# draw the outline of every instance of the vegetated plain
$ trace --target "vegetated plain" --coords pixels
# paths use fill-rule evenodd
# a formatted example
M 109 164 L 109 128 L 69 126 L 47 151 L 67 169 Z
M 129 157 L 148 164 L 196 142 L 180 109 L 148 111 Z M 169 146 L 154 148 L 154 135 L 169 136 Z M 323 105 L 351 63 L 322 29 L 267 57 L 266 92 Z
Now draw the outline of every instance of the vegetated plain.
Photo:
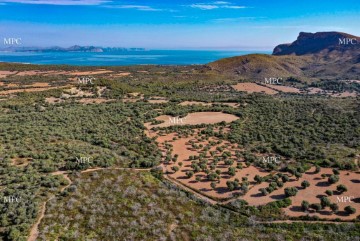
M 116 240 L 120 238 L 138 240 L 161 240 L 170 239 L 193 240 L 332 240 L 355 240 L 359 238 L 359 176 L 360 120 L 359 83 L 357 79 L 345 80 L 310 78 L 284 77 L 281 86 L 270 86 L 232 71 L 221 71 L 212 64 L 203 66 L 139 66 L 98 68 L 94 67 L 42 66 L 0 63 L 0 192 L 0 236 L 2 240 L 26 240 L 31 232 L 31 240 Z M 81 77 L 92 78 L 88 84 L 80 83 Z M 353 93 L 346 98 L 345 92 Z

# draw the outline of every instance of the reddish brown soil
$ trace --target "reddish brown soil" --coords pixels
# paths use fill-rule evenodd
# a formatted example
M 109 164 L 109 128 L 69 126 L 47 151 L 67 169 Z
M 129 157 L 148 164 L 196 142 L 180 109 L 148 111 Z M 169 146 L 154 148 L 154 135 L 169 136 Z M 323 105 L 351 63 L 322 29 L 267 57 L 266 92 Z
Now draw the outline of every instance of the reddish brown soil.
M 349 220 L 354 218 L 360 214 L 360 203 L 350 202 L 352 203 L 345 203 L 337 202 L 337 197 L 341 198 L 341 196 L 352 196 L 355 198 L 359 198 L 359 193 L 356 186 L 360 181 L 360 174 L 353 172 L 340 171 L 340 181 L 334 185 L 329 185 L 326 178 L 322 179 L 321 174 L 332 174 L 332 169 L 328 168 L 322 168 L 320 173 L 316 174 L 314 172 L 315 168 L 313 167 L 298 180 L 292 177 L 289 182 L 285 183 L 283 188 L 276 190 L 267 196 L 263 196 L 259 191 L 259 189 L 268 187 L 269 183 L 265 182 L 256 186 L 247 193 L 242 199 L 246 200 L 250 204 L 255 206 L 259 205 L 263 205 L 273 201 L 279 200 L 284 198 L 284 188 L 289 187 L 297 187 L 299 191 L 295 197 L 291 197 L 292 203 L 290 207 L 284 209 L 286 214 L 290 216 L 301 216 L 307 214 L 300 210 L 302 200 L 306 200 L 310 203 L 320 203 L 319 197 L 326 196 L 325 192 L 327 189 L 334 191 L 334 195 L 329 197 L 330 201 L 338 204 L 340 211 L 344 211 L 344 207 L 350 205 L 357 209 L 357 213 L 349 216 L 345 215 L 341 212 L 338 214 L 332 214 L 329 208 L 327 208 L 317 213 L 313 212 L 308 213 L 311 216 L 316 215 L 320 217 L 329 219 L 338 218 Z M 336 186 L 340 184 L 345 185 L 349 190 L 341 195 L 336 192 Z M 303 189 L 301 186 L 301 182 L 306 180 L 310 183 L 310 187 Z
M 261 86 L 255 83 L 251 83 L 247 82 L 248 83 L 239 83 L 235 85 L 232 86 L 235 90 L 240 91 L 249 92 L 247 93 L 263 92 L 267 94 L 273 95 L 278 93 L 277 91 L 263 86 Z
M 290 93 L 300 93 L 301 91 L 297 88 L 287 86 L 279 85 L 271 85 L 267 84 L 266 86 L 273 89 L 283 92 Z
M 59 88 L 60 87 L 48 87 L 46 88 L 34 88 L 18 89 L 8 90 L 4 91 L 0 91 L 0 95 L 7 95 L 15 93 L 24 92 L 36 92 L 45 91 L 47 90 Z
M 118 77 L 128 76 L 132 73 L 129 72 L 125 72 L 121 73 L 114 74 L 111 76 Z
M 194 112 L 196 113 L 191 113 L 189 114 L 185 117 L 179 120 L 175 118 L 175 123 L 174 121 L 173 123 L 174 117 L 169 116 L 167 115 L 163 115 L 156 118 L 156 120 L 164 121 L 165 122 L 157 125 L 152 125 L 149 123 L 144 124 L 147 128 L 158 127 L 166 127 L 176 125 L 188 125 L 207 124 L 211 124 L 218 123 L 224 121 L 228 123 L 236 120 L 239 119 L 237 116 L 220 112 Z
M 96 104 L 110 102 L 115 100 L 110 99 L 96 98 L 83 98 L 78 100 L 77 101 L 77 102 L 85 104 Z
M 153 100 L 148 100 L 149 103 L 157 104 L 160 103 L 168 103 L 168 100 L 162 99 L 151 99 Z
M 358 95 L 356 94 L 358 93 L 354 92 L 345 91 L 345 92 L 333 94 L 330 94 L 330 96 L 335 97 L 355 97 Z
M 99 70 L 95 71 L 86 71 L 72 72 L 68 72 L 69 75 L 81 76 L 88 75 L 95 75 L 102 74 L 111 73 L 114 71 L 106 70 Z
M 144 133 L 151 137 L 155 137 L 159 147 L 165 157 L 167 150 L 164 143 L 172 144 L 171 156 L 178 155 L 177 161 L 168 163 L 163 162 L 162 168 L 172 180 L 179 183 L 204 196 L 212 198 L 215 200 L 234 200 L 233 194 L 239 194 L 241 199 L 245 200 L 251 205 L 255 206 L 262 205 L 285 198 L 284 192 L 284 188 L 289 187 L 297 187 L 299 191 L 295 197 L 291 197 L 292 203 L 290 207 L 284 209 L 285 214 L 295 217 L 309 214 L 311 216 L 316 215 L 321 218 L 330 219 L 339 218 L 343 220 L 351 220 L 360 214 L 360 210 L 359 193 L 356 186 L 360 181 L 360 174 L 355 172 L 340 171 L 340 181 L 330 186 L 327 181 L 327 177 L 321 178 L 322 174 L 328 175 L 332 174 L 332 169 L 328 168 L 322 168 L 319 174 L 314 173 L 315 168 L 313 167 L 308 171 L 297 181 L 294 177 L 290 177 L 290 181 L 285 183 L 283 187 L 265 196 L 260 193 L 259 189 L 268 187 L 269 183 L 265 182 L 257 185 L 254 181 L 255 175 L 264 176 L 272 174 L 254 166 L 247 167 L 242 159 L 235 158 L 235 150 L 242 150 L 237 146 L 224 141 L 222 143 L 213 145 L 206 153 L 207 165 L 209 169 L 214 159 L 210 156 L 210 151 L 215 151 L 216 157 L 222 153 L 215 149 L 219 146 L 223 147 L 225 151 L 230 151 L 232 155 L 228 158 L 235 160 L 233 167 L 236 167 L 237 163 L 241 163 L 243 169 L 236 169 L 236 175 L 231 177 L 228 173 L 228 167 L 222 160 L 216 165 L 215 170 L 220 170 L 220 181 L 216 183 L 216 189 L 211 188 L 211 182 L 207 177 L 206 173 L 202 172 L 194 173 L 193 177 L 189 178 L 186 176 L 186 172 L 192 170 L 190 156 L 193 155 L 199 155 L 203 148 L 197 148 L 192 146 L 190 142 L 194 142 L 198 147 L 201 143 L 204 147 L 212 141 L 217 142 L 219 139 L 212 137 L 207 140 L 201 140 L 200 128 L 192 134 L 186 137 L 180 136 L 176 133 L 164 134 L 159 136 L 159 133 L 149 130 Z M 300 207 L 303 200 L 313 203 L 320 203 L 320 196 L 326 196 L 325 191 L 329 189 L 333 191 L 334 195 L 329 197 L 330 201 L 339 205 L 339 212 L 333 214 L 328 207 L 316 213 L 310 210 L 308 213 L 301 211 Z M 229 191 L 226 184 L 229 179 L 233 181 L 236 177 L 241 182 L 245 176 L 249 182 L 249 190 L 244 196 L 241 190 Z M 336 191 L 336 185 L 342 184 L 349 188 L 347 192 L 341 194 Z M 349 205 L 355 208 L 357 212 L 352 215 L 348 215 L 342 210 Z M 352 197 L 352 202 L 341 202 L 339 201 L 342 196 L 348 196 Z M 310 187 L 303 189 L 300 182 L 306 180 L 310 183 Z M 172 169 L 173 166 L 178 166 L 180 171 L 174 172 Z M 229 128 L 225 128 L 221 131 L 228 132 Z M 199 181 L 195 180 L 197 176 L 201 179 Z M 219 128 L 214 128 L 214 131 L 219 131 Z M 182 167 L 178 163 L 183 162 Z
M 47 97 L 49 98 L 45 98 L 45 101 L 50 104 L 53 104 L 60 103 L 64 102 L 64 100 L 60 98 L 52 97 Z
M 30 158 L 15 158 L 11 159 L 11 161 L 12 165 L 20 167 L 27 166 L 32 159 Z
M 178 105 L 184 106 L 195 105 L 210 106 L 213 104 L 211 103 L 202 102 L 196 101 L 186 101 L 182 102 Z
M 0 71 L 0 78 L 4 78 L 10 75 L 17 73 L 17 71 Z
M 179 138 L 178 134 L 172 133 L 166 135 L 160 136 L 156 139 L 165 156 L 166 151 L 164 145 L 165 141 L 173 145 L 172 155 L 178 154 L 178 159 L 176 163 L 166 164 L 162 164 L 164 171 L 168 172 L 170 177 L 191 188 L 197 190 L 204 195 L 220 199 L 231 198 L 233 194 L 240 192 L 238 191 L 228 191 L 226 183 L 229 180 L 235 180 L 235 177 L 241 181 L 243 177 L 247 177 L 250 182 L 250 189 L 254 184 L 253 179 L 256 174 L 264 176 L 269 174 L 253 166 L 247 167 L 242 160 L 237 160 L 242 163 L 243 169 L 237 169 L 235 176 L 231 177 L 227 172 L 229 166 L 225 165 L 223 161 L 220 161 L 216 166 L 216 170 L 221 170 L 221 178 L 215 189 L 212 189 L 210 185 L 211 181 L 207 179 L 206 174 L 203 172 L 196 173 L 193 177 L 189 178 L 185 175 L 187 171 L 191 170 L 191 160 L 189 160 L 189 156 L 194 155 L 199 155 L 199 151 L 192 148 L 189 141 L 193 140 L 198 144 L 207 145 L 209 141 L 219 141 L 215 138 L 211 138 L 207 141 L 199 141 L 196 139 L 197 133 L 192 136 Z M 230 158 L 237 159 L 234 155 L 236 150 L 240 150 L 236 145 L 232 145 L 228 142 L 224 142 L 219 145 L 228 148 L 224 149 L 231 152 L 233 156 Z M 178 171 L 174 173 L 171 167 L 176 165 L 179 166 L 178 162 L 182 162 L 183 164 Z M 215 151 L 217 156 L 221 153 L 215 149 L 219 144 L 211 147 L 209 151 Z M 210 164 L 213 159 L 207 151 L 206 159 L 208 159 Z M 202 179 L 199 181 L 195 181 L 198 175 Z M 155 134 L 150 132 L 146 132 L 152 137 Z M 232 166 L 236 167 L 237 163 L 236 160 Z M 178 139 L 173 140 L 174 136 Z
M 308 90 L 309 92 L 307 93 L 311 94 L 315 94 L 323 92 L 323 90 L 319 88 L 308 88 Z

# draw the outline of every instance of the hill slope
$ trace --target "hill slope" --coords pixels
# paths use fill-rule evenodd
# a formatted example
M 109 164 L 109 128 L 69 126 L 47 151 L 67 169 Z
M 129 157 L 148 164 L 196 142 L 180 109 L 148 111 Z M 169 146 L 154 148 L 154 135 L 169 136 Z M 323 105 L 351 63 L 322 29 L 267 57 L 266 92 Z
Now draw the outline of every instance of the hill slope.
M 214 71 L 237 76 L 244 79 L 258 80 L 262 80 L 266 77 L 287 77 L 292 76 L 303 80 L 312 79 L 360 79 L 360 40 L 355 44 L 343 45 L 339 45 L 339 38 L 359 38 L 352 35 L 334 32 L 312 33 L 300 33 L 298 39 L 291 44 L 283 44 L 275 47 L 273 55 L 263 55 L 255 54 L 222 59 L 208 64 L 207 65 Z

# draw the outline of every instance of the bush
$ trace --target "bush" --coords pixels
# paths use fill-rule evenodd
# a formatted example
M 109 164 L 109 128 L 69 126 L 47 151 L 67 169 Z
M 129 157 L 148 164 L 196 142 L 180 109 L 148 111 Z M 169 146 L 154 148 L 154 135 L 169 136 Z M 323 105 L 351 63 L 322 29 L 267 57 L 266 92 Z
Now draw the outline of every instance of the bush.
M 177 166 L 172 166 L 171 169 L 175 172 L 179 171 L 179 167 Z
M 332 196 L 333 195 L 333 191 L 331 190 L 326 190 L 325 192 L 328 196 Z
M 321 197 L 320 201 L 322 202 L 320 202 L 323 209 L 326 207 L 330 206 L 331 202 L 330 201 L 327 197 Z
M 321 210 L 322 208 L 321 204 L 317 203 L 313 203 L 315 204 L 311 204 L 310 207 L 311 208 L 315 210 L 316 212 Z
M 301 207 L 303 211 L 307 211 L 308 210 L 310 205 L 309 202 L 304 200 L 303 202 L 302 200 Z
M 268 191 L 264 188 L 260 188 L 259 190 L 262 194 L 264 196 L 268 195 Z
M 187 177 L 190 178 L 194 175 L 194 172 L 192 171 L 187 171 L 186 174 Z
M 342 193 L 348 191 L 347 187 L 345 185 L 341 184 L 339 185 L 338 185 L 336 189 L 337 189 L 338 192 Z
M 289 177 L 287 175 L 283 175 L 285 176 L 282 176 L 282 181 L 285 183 L 289 181 Z
M 310 186 L 310 183 L 306 180 L 304 180 L 301 184 L 301 186 L 305 189 Z
M 331 184 L 333 184 L 339 181 L 339 176 L 337 175 L 332 175 L 328 178 L 328 182 Z
M 330 204 L 330 208 L 333 212 L 337 212 L 339 210 L 339 206 L 335 203 L 331 203 L 333 204 Z
M 284 192 L 286 196 L 286 197 L 295 196 L 297 194 L 298 190 L 296 187 L 287 187 L 289 188 L 285 188 Z
M 263 182 L 263 178 L 260 176 L 256 174 L 254 178 L 254 181 L 258 184 L 262 183 Z
M 236 169 L 233 167 L 229 167 L 228 170 L 229 175 L 231 176 L 235 176 L 236 173 Z
M 356 213 L 356 209 L 350 206 L 346 206 L 344 209 L 345 212 L 350 215 L 351 214 L 352 214 Z

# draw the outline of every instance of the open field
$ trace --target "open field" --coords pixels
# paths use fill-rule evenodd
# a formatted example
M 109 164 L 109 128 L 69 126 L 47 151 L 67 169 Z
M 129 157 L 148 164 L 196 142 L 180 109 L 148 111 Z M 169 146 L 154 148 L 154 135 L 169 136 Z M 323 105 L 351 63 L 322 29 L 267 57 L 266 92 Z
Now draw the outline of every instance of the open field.
M 163 121 L 163 123 L 155 125 L 150 124 L 146 124 L 146 126 L 150 128 L 155 127 L 165 127 L 177 125 L 190 125 L 207 124 L 211 124 L 218 123 L 223 121 L 226 122 L 230 122 L 234 121 L 238 119 L 238 117 L 233 115 L 220 112 L 194 112 L 196 113 L 191 113 L 188 115 L 182 118 L 177 117 L 173 117 L 166 115 L 164 115 L 154 118 L 158 121 Z
M 257 84 L 255 83 L 239 83 L 233 86 L 232 86 L 235 90 L 239 91 L 243 91 L 249 93 L 264 92 L 262 93 L 273 95 L 278 93 L 277 91 L 270 88 L 265 87 Z
M 274 89 L 278 91 L 289 93 L 300 93 L 301 91 L 297 88 L 288 86 L 278 85 L 267 85 L 269 84 L 265 85 L 266 87 Z

